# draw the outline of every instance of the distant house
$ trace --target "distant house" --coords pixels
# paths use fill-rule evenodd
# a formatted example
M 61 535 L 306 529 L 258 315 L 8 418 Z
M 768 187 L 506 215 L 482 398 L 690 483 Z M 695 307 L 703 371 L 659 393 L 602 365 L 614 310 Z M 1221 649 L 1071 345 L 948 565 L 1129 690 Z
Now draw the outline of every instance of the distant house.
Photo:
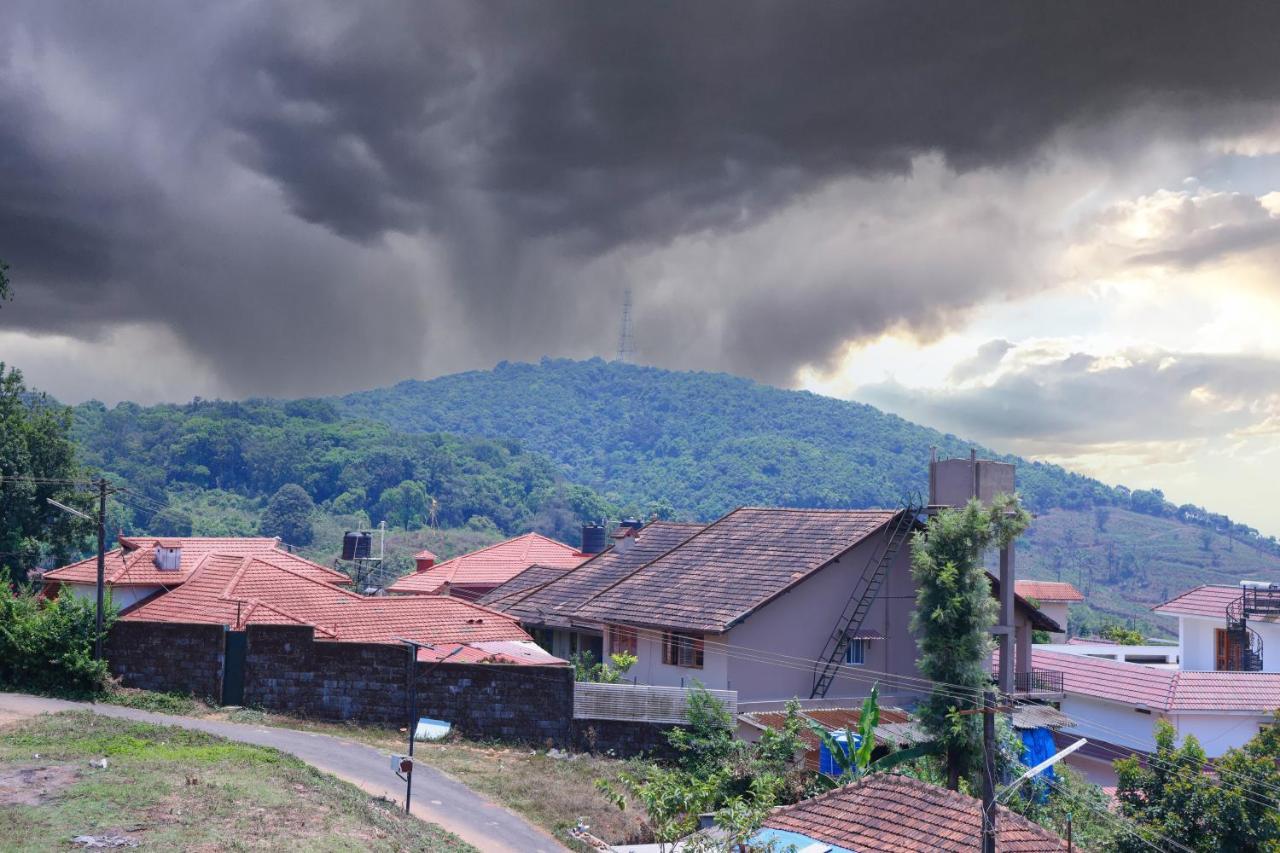
M 639 657 L 627 677 L 647 685 L 686 686 L 697 681 L 710 688 L 737 691 L 740 705 L 775 706 L 792 697 L 814 696 L 818 671 L 842 618 L 856 600 L 866 598 L 866 609 L 856 629 L 840 639 L 831 682 L 822 699 L 862 698 L 877 681 L 892 700 L 905 701 L 924 692 L 916 666 L 918 647 L 909 625 L 916 595 L 903 538 L 889 550 L 890 531 L 910 529 L 898 526 L 898 510 L 739 508 L 704 528 L 658 523 L 641 530 L 632 544 L 614 549 L 523 594 L 502 587 L 483 600 L 518 618 L 533 631 L 551 631 L 552 650 L 560 654 L 555 637 L 602 636 L 602 655 L 625 650 Z M 1032 627 L 1059 631 L 1059 625 L 1019 598 L 1016 609 L 1016 669 L 1029 671 Z
M 1019 596 L 1035 601 L 1042 612 L 1063 627 L 1065 631 L 1050 633 L 1054 640 L 1060 642 L 1066 639 L 1067 635 L 1069 604 L 1083 602 L 1084 597 L 1072 584 L 1064 582 L 1029 580 L 1016 580 L 1015 589 Z
M 118 539 L 119 547 L 106 553 L 104 576 L 106 587 L 110 590 L 113 603 L 122 610 L 184 584 L 207 557 L 213 554 L 229 556 L 253 556 L 272 564 L 288 568 L 331 584 L 347 584 L 351 581 L 346 575 L 283 550 L 278 539 L 261 537 L 154 537 L 121 535 Z M 53 598 L 62 592 L 85 598 L 96 598 L 97 560 L 96 556 L 41 574 L 45 597 Z
M 528 533 L 437 564 L 433 553 L 423 552 L 415 556 L 416 570 L 394 582 L 386 590 L 393 595 L 445 595 L 474 601 L 535 565 L 566 569 L 574 568 L 590 557 L 579 550 L 536 533 Z
M 121 547 L 109 553 L 105 575 L 116 605 L 123 603 L 121 622 L 220 625 L 230 632 L 239 632 L 251 625 L 296 625 L 313 627 L 317 641 L 391 643 L 407 639 L 436 646 L 419 654 L 422 659 L 448 655 L 451 662 L 489 662 L 515 664 L 563 664 L 539 648 L 513 618 L 478 605 L 445 597 L 365 598 L 345 588 L 350 578 L 280 549 L 276 539 L 184 537 L 178 538 L 120 537 Z M 96 557 L 44 573 L 45 594 L 90 597 L 96 593 Z
M 307 573 L 257 557 L 214 553 L 202 559 L 182 586 L 131 609 L 120 618 L 125 622 L 136 622 L 221 625 L 234 632 L 252 625 L 296 625 L 313 627 L 317 641 L 397 644 L 402 638 L 436 646 L 420 650 L 419 659 L 428 660 L 445 657 L 456 663 L 477 662 L 554 665 L 562 663 L 541 650 L 512 618 L 468 602 L 441 596 L 365 597 Z
M 815 797 L 772 810 L 751 842 L 762 847 L 771 843 L 780 849 L 834 853 L 920 853 L 939 851 L 970 851 L 981 849 L 982 813 L 979 799 L 901 775 L 880 773 Z M 1068 849 L 1067 843 L 1057 835 L 1000 805 L 996 817 L 996 850 L 1024 853 L 1054 853 Z
M 1154 611 L 1179 617 L 1178 646 L 1128 646 L 1081 642 L 1035 647 L 1034 666 L 1062 671 L 1063 679 L 1062 711 L 1076 722 L 1070 738 L 1085 737 L 1091 740 L 1083 755 L 1107 762 L 1123 754 L 1154 751 L 1154 723 L 1162 718 L 1172 724 L 1180 736 L 1195 735 L 1211 759 L 1252 739 L 1262 727 L 1275 723 L 1274 713 L 1280 708 L 1280 589 L 1202 585 L 1156 607 Z

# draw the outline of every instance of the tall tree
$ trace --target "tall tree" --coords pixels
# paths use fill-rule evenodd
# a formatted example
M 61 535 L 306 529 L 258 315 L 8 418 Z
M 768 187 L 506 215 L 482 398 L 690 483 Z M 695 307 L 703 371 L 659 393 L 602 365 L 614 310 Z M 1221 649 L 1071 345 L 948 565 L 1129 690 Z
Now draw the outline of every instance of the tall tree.
M 2 259 L 0 259 L 0 302 L 6 301 L 11 299 L 11 293 L 10 282 L 7 276 L 8 264 Z
M 280 487 L 272 497 L 261 519 L 260 530 L 263 535 L 281 537 L 285 543 L 295 545 L 309 545 L 315 536 L 311 520 L 315 510 L 314 503 L 306 491 L 299 485 L 290 483 Z
M 920 722 L 932 738 L 943 745 L 947 762 L 949 788 L 958 789 L 960 779 L 974 780 L 981 765 L 981 715 L 958 716 L 955 712 L 978 707 L 980 692 L 990 687 L 989 664 L 994 645 L 990 633 L 999 613 L 981 557 L 988 547 L 1005 545 L 1025 530 L 1031 519 L 1015 497 L 1000 497 L 987 509 L 975 500 L 963 508 L 938 512 L 912 542 L 912 574 L 917 586 L 917 607 L 912 619 L 912 629 L 921 640 L 920 672 L 938 684 L 919 709 Z
M 1116 836 L 1118 851 L 1146 850 L 1163 836 L 1195 851 L 1238 851 L 1242 853 L 1259 853 L 1280 849 L 1280 810 L 1276 806 L 1276 791 L 1280 786 L 1280 730 L 1275 725 L 1265 728 L 1241 749 L 1232 749 L 1216 762 L 1217 775 L 1209 774 L 1207 756 L 1194 736 L 1187 736 L 1179 747 L 1174 727 L 1162 719 L 1155 726 L 1156 756 L 1145 764 L 1133 757 L 1114 762 L 1118 780 L 1117 797 L 1125 816 L 1135 821 L 1144 837 Z
M 73 485 L 67 482 L 78 475 L 74 446 L 69 437 L 72 411 L 27 388 L 21 372 L 0 363 L 0 564 L 15 581 L 25 576 L 25 571 L 46 561 L 55 564 L 65 562 L 86 530 L 75 518 L 49 505 L 46 499 L 53 498 L 69 504 L 80 503 L 88 508 L 86 495 L 76 493 Z

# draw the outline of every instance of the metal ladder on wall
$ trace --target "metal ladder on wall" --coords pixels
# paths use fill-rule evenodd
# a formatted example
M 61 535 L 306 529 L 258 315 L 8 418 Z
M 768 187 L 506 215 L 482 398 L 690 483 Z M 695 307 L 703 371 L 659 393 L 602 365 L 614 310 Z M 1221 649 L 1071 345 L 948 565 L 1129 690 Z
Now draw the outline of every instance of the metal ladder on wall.
M 873 552 L 846 605 L 815 666 L 815 673 L 811 699 L 824 698 L 836 676 L 853 633 L 857 632 L 875 600 L 891 565 L 898 552 L 909 537 L 922 510 L 917 499 L 908 502 L 885 528 L 882 550 Z

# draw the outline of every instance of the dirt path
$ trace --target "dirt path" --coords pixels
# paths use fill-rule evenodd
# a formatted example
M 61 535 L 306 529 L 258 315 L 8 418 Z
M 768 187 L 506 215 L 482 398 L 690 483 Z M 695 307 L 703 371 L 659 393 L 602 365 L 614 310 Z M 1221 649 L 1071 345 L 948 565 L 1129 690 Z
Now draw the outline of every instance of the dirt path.
M 388 754 L 373 747 L 326 735 L 273 727 L 269 728 L 196 718 L 165 715 L 110 705 L 68 701 L 0 692 L 0 725 L 36 714 L 82 709 L 106 716 L 199 730 L 249 744 L 276 748 L 361 788 L 370 794 L 384 796 L 403 803 L 404 785 L 390 770 Z M 566 850 L 555 839 L 519 816 L 487 800 L 458 781 L 426 765 L 418 764 L 414 773 L 413 815 L 441 826 L 487 853 L 547 853 Z

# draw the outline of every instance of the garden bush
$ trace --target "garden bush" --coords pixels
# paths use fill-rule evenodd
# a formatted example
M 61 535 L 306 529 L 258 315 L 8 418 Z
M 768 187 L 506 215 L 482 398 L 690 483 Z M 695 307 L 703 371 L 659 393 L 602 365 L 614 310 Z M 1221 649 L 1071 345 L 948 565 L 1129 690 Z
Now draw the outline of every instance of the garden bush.
M 0 578 L 0 689 L 5 689 L 71 696 L 86 696 L 99 693 L 107 686 L 108 662 L 93 660 L 95 633 L 95 604 L 91 601 L 64 594 L 51 601 L 43 599 L 34 594 L 16 591 L 6 578 Z M 109 629 L 116 615 L 108 600 L 104 621 L 104 631 Z

